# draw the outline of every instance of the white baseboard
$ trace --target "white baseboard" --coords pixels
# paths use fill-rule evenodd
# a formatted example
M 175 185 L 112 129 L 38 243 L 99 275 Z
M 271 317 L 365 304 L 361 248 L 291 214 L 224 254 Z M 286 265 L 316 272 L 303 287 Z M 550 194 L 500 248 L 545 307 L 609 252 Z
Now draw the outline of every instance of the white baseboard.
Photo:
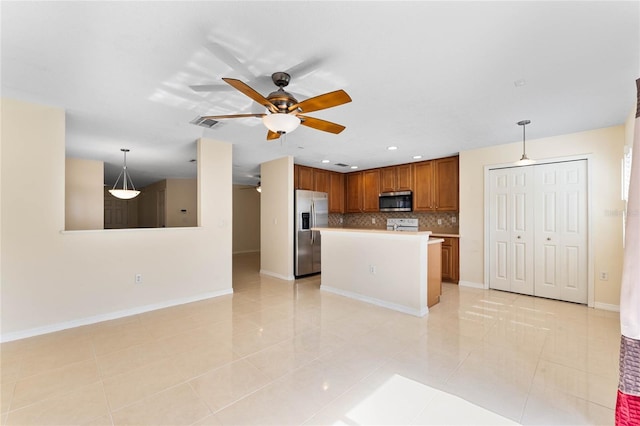
M 460 280 L 458 284 L 459 286 L 466 287 L 482 289 L 485 289 L 485 287 L 483 283 L 477 283 L 469 281 L 464 281 Z
M 326 291 L 332 293 L 357 300 L 386 308 L 419 317 L 424 317 L 428 312 L 428 308 L 420 309 L 420 310 L 402 305 L 397 304 L 366 296 L 348 291 L 331 287 L 325 285 L 321 285 L 320 290 Z
M 620 312 L 620 305 L 602 303 L 600 302 L 594 302 L 593 308 L 616 312 Z
M 288 281 L 292 281 L 296 279 L 293 275 L 289 276 L 282 275 L 280 274 L 265 270 L 261 269 L 259 273 L 265 275 L 284 280 Z
M 233 293 L 233 288 L 219 291 L 206 293 L 200 295 L 171 300 L 162 302 L 99 315 L 49 325 L 20 331 L 2 334 L 0 337 L 0 342 L 7 342 L 73 328 L 125 317 L 156 310 L 198 301 L 217 297 Z

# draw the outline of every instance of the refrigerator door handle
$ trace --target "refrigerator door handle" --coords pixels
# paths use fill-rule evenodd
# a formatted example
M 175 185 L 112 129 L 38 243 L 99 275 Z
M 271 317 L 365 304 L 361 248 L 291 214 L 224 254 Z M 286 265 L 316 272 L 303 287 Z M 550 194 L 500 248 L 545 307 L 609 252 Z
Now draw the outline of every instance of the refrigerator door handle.
M 310 228 L 314 228 L 315 226 L 316 221 L 315 210 L 315 205 L 313 201 L 312 201 L 310 206 L 311 214 L 311 221 Z M 315 240 L 314 230 L 311 230 L 310 233 L 311 240 L 311 244 L 314 244 Z

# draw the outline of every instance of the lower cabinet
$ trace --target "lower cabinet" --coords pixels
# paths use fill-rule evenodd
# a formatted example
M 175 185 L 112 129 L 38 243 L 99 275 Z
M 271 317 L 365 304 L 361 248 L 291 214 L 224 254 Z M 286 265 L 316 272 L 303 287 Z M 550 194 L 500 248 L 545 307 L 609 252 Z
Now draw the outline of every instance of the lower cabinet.
M 440 267 L 441 263 L 442 252 L 440 244 L 429 244 L 427 251 L 428 260 L 427 265 L 428 265 L 427 290 L 427 306 L 430 308 L 439 302 L 442 291 L 442 272 Z
M 444 282 L 457 283 L 459 282 L 459 239 L 454 237 L 441 237 L 445 240 L 442 244 L 442 257 L 441 261 L 442 265 L 442 279 Z

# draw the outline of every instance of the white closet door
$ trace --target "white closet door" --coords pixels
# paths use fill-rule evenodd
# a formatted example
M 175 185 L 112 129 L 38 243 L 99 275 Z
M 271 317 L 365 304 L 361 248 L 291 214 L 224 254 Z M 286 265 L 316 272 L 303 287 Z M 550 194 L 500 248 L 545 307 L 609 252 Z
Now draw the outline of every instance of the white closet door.
M 510 228 L 508 222 L 510 206 L 510 181 L 511 169 L 499 169 L 490 171 L 490 229 L 490 288 L 507 291 L 511 291 L 510 260 L 510 245 L 511 241 L 510 232 Z
M 490 180 L 490 253 L 489 258 L 490 288 L 526 294 L 533 294 L 534 285 L 533 254 L 533 228 L 534 224 L 533 215 L 533 171 L 531 167 L 512 168 L 491 170 L 489 174 Z
M 550 298 L 582 303 L 587 303 L 587 271 L 588 267 L 587 244 L 587 171 L 586 160 L 541 165 L 535 167 L 535 230 L 535 295 Z

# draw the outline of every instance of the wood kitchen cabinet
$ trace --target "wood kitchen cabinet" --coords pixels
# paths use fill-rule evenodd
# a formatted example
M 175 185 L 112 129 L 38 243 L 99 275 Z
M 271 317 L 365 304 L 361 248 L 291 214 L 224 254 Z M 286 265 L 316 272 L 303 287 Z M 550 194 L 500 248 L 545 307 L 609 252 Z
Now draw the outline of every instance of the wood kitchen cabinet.
M 428 264 L 427 273 L 427 305 L 429 308 L 439 303 L 442 292 L 442 280 L 443 282 L 441 264 L 442 255 L 441 244 L 436 243 L 434 244 L 429 244 L 427 250 L 427 266 Z
M 314 169 L 310 167 L 298 165 L 294 165 L 294 189 L 310 190 L 314 190 Z
M 345 183 L 344 174 L 336 172 L 329 172 L 329 213 L 345 213 Z
M 391 192 L 412 190 L 413 172 L 412 164 L 403 164 L 403 165 L 381 168 L 380 171 L 380 192 Z
M 459 239 L 454 237 L 443 237 L 444 241 L 442 244 L 442 256 L 441 260 L 442 266 L 442 280 L 446 282 L 455 283 L 459 283 Z
M 330 187 L 329 176 L 331 172 L 326 170 L 318 169 L 313 169 L 313 183 L 314 181 L 313 190 L 316 191 L 330 193 Z
M 345 194 L 346 206 L 345 211 L 348 213 L 358 213 L 362 211 L 362 201 L 363 197 L 362 182 L 362 172 L 353 172 L 346 175 Z
M 414 164 L 413 182 L 414 194 L 414 211 L 458 211 L 459 189 L 459 168 L 458 157 L 454 156 L 417 163 Z
M 362 212 L 375 212 L 379 211 L 380 176 L 380 170 L 378 169 L 362 171 L 362 186 L 363 190 L 362 203 Z

